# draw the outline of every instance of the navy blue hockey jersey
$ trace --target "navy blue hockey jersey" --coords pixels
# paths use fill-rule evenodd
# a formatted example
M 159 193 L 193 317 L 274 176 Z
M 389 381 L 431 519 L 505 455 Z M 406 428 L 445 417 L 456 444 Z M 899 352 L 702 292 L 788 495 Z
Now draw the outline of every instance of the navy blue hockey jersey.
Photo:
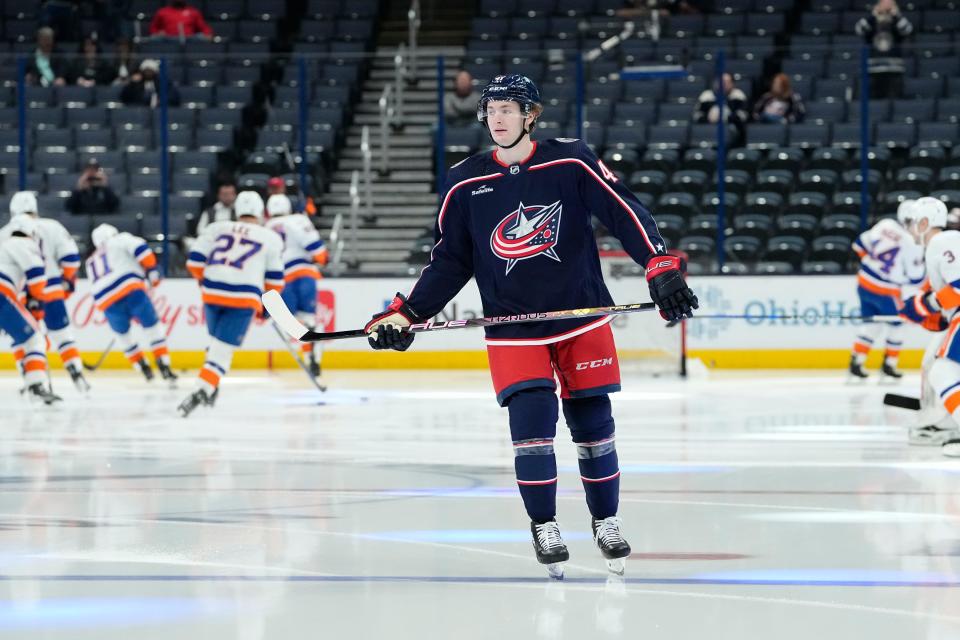
M 536 142 L 530 157 L 515 165 L 501 163 L 494 152 L 481 152 L 451 167 L 436 226 L 436 242 L 427 265 L 407 298 L 410 306 L 424 318 L 436 316 L 474 275 L 478 285 L 485 317 L 613 305 L 613 300 L 603 281 L 599 255 L 590 218 L 594 215 L 617 237 L 633 260 L 644 266 L 651 254 L 665 252 L 665 244 L 649 211 L 606 169 L 586 144 L 579 140 L 563 138 Z M 612 316 L 486 327 L 488 345 L 547 344 L 583 333 L 612 321 Z

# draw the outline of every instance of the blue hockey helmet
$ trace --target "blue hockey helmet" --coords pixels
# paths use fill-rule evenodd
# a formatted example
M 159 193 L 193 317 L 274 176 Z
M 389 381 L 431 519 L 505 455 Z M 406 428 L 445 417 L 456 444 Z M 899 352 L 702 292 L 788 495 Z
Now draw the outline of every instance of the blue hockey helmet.
M 487 103 L 491 101 L 513 101 L 519 104 L 524 118 L 532 114 L 537 115 L 543 110 L 539 91 L 534 82 L 525 76 L 517 74 L 495 76 L 484 90 L 478 103 L 477 114 L 478 120 L 486 125 L 487 115 Z M 491 138 L 500 148 L 509 149 L 515 147 L 523 138 L 532 132 L 536 124 L 535 118 L 527 129 L 524 124 L 519 135 L 514 142 L 508 145 L 503 145 L 497 142 L 489 132 Z
M 534 106 L 542 107 L 540 93 L 534 82 L 527 77 L 519 74 L 495 76 L 482 92 L 478 105 L 477 114 L 478 119 L 482 122 L 486 120 L 486 111 L 487 103 L 491 101 L 513 101 L 518 103 L 524 116 L 529 116 Z

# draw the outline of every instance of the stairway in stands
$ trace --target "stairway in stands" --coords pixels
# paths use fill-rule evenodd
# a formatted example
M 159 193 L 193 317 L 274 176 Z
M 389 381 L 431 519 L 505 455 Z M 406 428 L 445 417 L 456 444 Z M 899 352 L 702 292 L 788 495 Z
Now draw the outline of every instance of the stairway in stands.
M 369 126 L 374 168 L 372 189 L 374 220 L 364 220 L 362 206 L 358 234 L 359 242 L 358 267 L 348 269 L 346 273 L 389 275 L 413 274 L 420 269 L 409 267 L 408 257 L 416 239 L 433 227 L 437 212 L 432 132 L 437 120 L 436 83 L 436 57 L 444 55 L 448 88 L 461 62 L 474 8 L 472 3 L 445 3 L 423 16 L 419 37 L 420 51 L 415 84 L 405 87 L 403 129 L 390 132 L 387 176 L 378 175 L 380 128 L 379 99 L 385 86 L 394 83 L 394 60 L 397 44 L 407 40 L 406 3 L 392 2 L 382 21 L 375 56 L 363 85 L 361 98 L 355 106 L 353 121 L 346 131 L 346 143 L 337 159 L 329 190 L 322 198 L 323 226 L 329 228 L 338 213 L 342 213 L 347 244 L 343 260 L 350 260 L 350 181 L 354 170 L 362 170 L 361 139 L 363 125 Z

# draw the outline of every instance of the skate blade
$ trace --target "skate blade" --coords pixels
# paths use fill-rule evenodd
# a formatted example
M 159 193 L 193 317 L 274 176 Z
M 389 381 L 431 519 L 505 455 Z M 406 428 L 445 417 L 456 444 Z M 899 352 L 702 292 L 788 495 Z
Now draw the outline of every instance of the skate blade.
M 955 458 L 960 458 L 960 440 L 956 440 L 958 441 L 953 441 L 943 444 L 942 448 L 942 452 L 944 456 Z
M 956 431 L 948 430 L 944 430 L 932 433 L 926 431 L 916 430 L 911 430 L 908 441 L 911 446 L 941 446 L 946 442 L 953 438 L 957 435 Z
M 606 564 L 609 571 L 613 574 L 619 576 L 623 576 L 625 572 L 625 558 L 617 558 L 615 559 L 606 559 Z
M 564 568 L 562 562 L 558 562 L 545 565 L 547 571 L 550 578 L 556 580 L 564 580 Z

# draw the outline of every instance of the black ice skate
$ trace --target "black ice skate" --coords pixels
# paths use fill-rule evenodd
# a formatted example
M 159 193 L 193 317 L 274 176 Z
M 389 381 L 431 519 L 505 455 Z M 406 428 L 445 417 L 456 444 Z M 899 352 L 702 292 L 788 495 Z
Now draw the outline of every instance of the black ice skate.
M 201 405 L 212 406 L 213 402 L 213 398 L 206 393 L 204 389 L 198 389 L 189 395 L 178 407 L 178 411 L 184 419 L 189 416 L 195 409 Z M 214 395 L 217 394 L 215 390 Z
M 960 434 L 954 432 L 953 437 L 945 441 L 942 446 L 942 452 L 945 456 L 957 458 L 960 458 Z
M 57 402 L 61 402 L 62 398 L 58 396 L 48 389 L 41 383 L 35 383 L 27 387 L 26 392 L 27 396 L 33 401 L 39 401 L 49 406 Z
M 849 371 L 852 376 L 863 379 L 870 377 L 863 369 L 862 363 L 858 362 L 855 356 L 851 356 L 849 367 Z
M 563 580 L 563 568 L 562 563 L 569 560 L 569 553 L 561 537 L 558 525 L 554 519 L 542 524 L 531 522 L 531 531 L 533 538 L 533 545 L 538 562 L 545 565 L 551 578 Z
M 171 370 L 170 366 L 161 361 L 157 361 L 157 368 L 159 371 L 163 380 L 167 381 L 171 387 L 175 387 L 178 376 Z
M 618 575 L 623 575 L 625 568 L 625 559 L 631 554 L 631 548 L 622 535 L 622 519 L 616 515 L 602 519 L 592 518 L 592 528 L 595 542 L 606 560 L 609 571 Z
M 319 377 L 321 374 L 321 368 L 319 363 L 314 353 L 310 352 L 307 365 L 311 376 L 315 378 Z
M 897 369 L 895 365 L 890 364 L 885 361 L 882 366 L 882 371 L 883 375 L 896 379 L 903 378 L 903 373 Z
M 144 377 L 146 381 L 150 382 L 154 379 L 154 375 L 153 371 L 150 366 L 145 360 L 142 359 L 137 362 L 137 367 Z
M 90 386 L 79 367 L 72 364 L 67 364 L 65 368 L 69 374 L 72 381 L 79 392 L 85 393 L 90 391 Z

